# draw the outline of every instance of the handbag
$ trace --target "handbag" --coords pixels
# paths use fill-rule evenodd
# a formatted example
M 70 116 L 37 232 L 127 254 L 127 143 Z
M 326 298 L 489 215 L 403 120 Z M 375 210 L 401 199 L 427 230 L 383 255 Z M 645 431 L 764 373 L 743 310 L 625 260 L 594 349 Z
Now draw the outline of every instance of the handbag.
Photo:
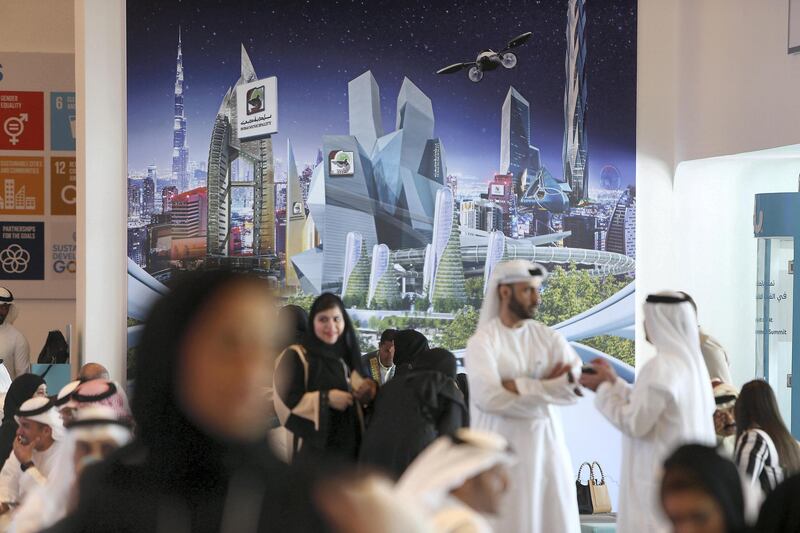
M 576 485 L 576 489 L 579 513 L 582 515 L 588 515 L 593 514 L 593 510 L 592 495 L 591 491 L 593 474 L 592 473 L 592 464 L 585 462 L 580 465 L 575 483 Z M 590 474 L 586 484 L 585 485 L 581 483 L 581 477 L 583 466 L 588 466 Z
M 607 485 L 605 481 L 604 474 L 601 465 L 595 461 L 590 466 L 590 482 L 589 487 L 593 514 L 606 513 L 610 513 L 612 509 Z M 594 469 L 595 465 L 600 472 L 601 478 L 599 483 L 595 476 Z

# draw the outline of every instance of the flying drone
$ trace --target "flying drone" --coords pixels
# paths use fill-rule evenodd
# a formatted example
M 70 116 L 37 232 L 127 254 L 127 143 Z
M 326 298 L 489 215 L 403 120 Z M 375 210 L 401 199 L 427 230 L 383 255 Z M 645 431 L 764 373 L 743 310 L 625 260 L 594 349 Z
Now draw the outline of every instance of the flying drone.
M 507 69 L 514 68 L 518 62 L 515 53 L 508 51 L 527 42 L 532 37 L 532 32 L 526 32 L 509 41 L 506 47 L 499 52 L 488 49 L 481 51 L 474 62 L 456 63 L 441 69 L 436 72 L 436 74 L 447 74 L 454 73 L 469 67 L 468 75 L 469 79 L 474 82 L 479 82 L 483 77 L 483 72 L 496 69 L 500 64 Z

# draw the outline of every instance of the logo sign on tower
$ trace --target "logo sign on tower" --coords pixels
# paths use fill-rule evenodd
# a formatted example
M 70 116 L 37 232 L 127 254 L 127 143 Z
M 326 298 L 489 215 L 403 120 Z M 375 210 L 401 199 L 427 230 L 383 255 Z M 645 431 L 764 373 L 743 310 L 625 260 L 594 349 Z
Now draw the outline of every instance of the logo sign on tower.
M 354 152 L 352 151 L 333 150 L 328 154 L 329 166 L 329 175 L 332 177 L 346 177 L 354 175 Z
M 277 133 L 278 128 L 277 78 L 273 77 L 244 84 L 237 87 L 237 117 L 238 139 L 243 140 L 256 140 Z

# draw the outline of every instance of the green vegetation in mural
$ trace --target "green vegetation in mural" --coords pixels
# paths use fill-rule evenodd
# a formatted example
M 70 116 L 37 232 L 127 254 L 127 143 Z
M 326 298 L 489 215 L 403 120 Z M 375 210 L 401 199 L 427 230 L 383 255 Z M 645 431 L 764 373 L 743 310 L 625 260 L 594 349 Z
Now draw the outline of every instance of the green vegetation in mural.
M 613 276 L 596 276 L 585 270 L 577 269 L 574 264 L 565 268 L 557 267 L 550 273 L 542 294 L 542 303 L 535 318 L 545 324 L 552 326 L 589 309 L 620 291 L 630 282 L 626 279 L 619 279 Z M 430 337 L 431 344 L 451 350 L 465 349 L 468 340 L 477 327 L 481 302 L 483 298 L 483 277 L 467 278 L 464 288 L 468 304 L 457 307 L 453 320 L 446 320 L 423 317 L 389 316 L 383 318 L 373 317 L 369 320 L 368 329 L 379 332 L 387 328 L 402 329 L 411 328 L 421 330 Z M 581 340 L 582 344 L 592 347 L 633 366 L 635 358 L 633 341 L 612 336 L 599 336 Z M 299 295 L 288 298 L 288 302 L 309 309 L 314 297 Z M 368 343 L 362 338 L 362 345 Z

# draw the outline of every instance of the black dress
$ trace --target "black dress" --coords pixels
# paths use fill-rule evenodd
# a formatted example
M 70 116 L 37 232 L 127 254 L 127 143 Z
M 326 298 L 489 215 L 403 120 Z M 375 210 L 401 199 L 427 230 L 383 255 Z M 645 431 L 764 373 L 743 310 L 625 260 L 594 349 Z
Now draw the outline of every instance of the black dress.
M 447 434 L 467 425 L 468 413 L 463 397 L 452 378 L 440 372 L 427 370 L 412 371 L 403 376 L 396 377 L 381 388 L 378 393 L 368 428 L 365 433 L 359 457 L 361 462 L 386 471 L 397 480 L 418 454 L 440 435 Z
M 361 435 L 361 423 L 358 408 L 355 404 L 343 411 L 336 410 L 329 405 L 328 392 L 334 389 L 350 391 L 349 379 L 352 369 L 344 357 L 350 359 L 339 344 L 329 347 L 310 334 L 302 344 L 308 366 L 307 381 L 305 368 L 297 351 L 290 347 L 282 356 L 276 369 L 275 380 L 275 391 L 279 398 L 291 412 L 284 425 L 294 436 L 295 461 L 332 457 L 349 461 L 356 461 Z M 359 372 L 363 374 L 364 370 L 358 367 Z
M 144 533 L 164 531 L 187 532 L 247 531 L 258 532 L 274 532 L 295 531 L 308 533 L 327 530 L 311 502 L 309 489 L 314 477 L 294 467 L 290 468 L 276 460 L 267 445 L 231 446 L 213 442 L 196 430 L 184 426 L 176 437 L 175 447 L 163 454 L 152 454 L 140 440 L 121 449 L 104 462 L 88 468 L 80 480 L 80 503 L 75 512 L 46 531 L 50 533 L 93 533 L 97 532 Z

